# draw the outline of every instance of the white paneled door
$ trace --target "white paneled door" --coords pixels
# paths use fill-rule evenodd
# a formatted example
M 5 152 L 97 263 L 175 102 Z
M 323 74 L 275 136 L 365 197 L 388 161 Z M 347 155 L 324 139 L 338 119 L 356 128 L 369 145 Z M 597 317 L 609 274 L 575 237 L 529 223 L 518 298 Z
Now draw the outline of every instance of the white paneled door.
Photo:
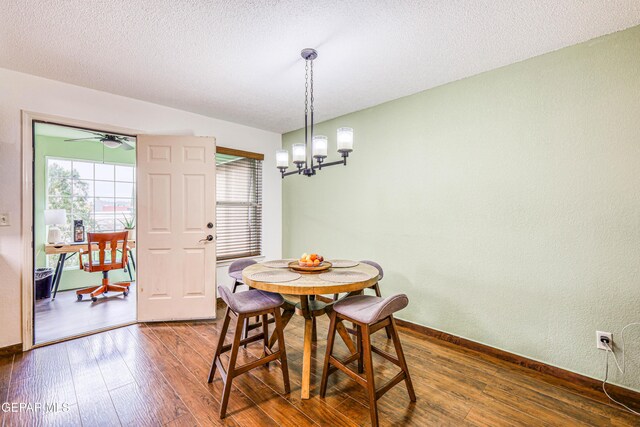
M 138 321 L 153 321 L 213 318 L 215 314 L 216 259 L 215 240 L 215 138 L 208 137 L 138 135 L 137 140 L 137 257 Z

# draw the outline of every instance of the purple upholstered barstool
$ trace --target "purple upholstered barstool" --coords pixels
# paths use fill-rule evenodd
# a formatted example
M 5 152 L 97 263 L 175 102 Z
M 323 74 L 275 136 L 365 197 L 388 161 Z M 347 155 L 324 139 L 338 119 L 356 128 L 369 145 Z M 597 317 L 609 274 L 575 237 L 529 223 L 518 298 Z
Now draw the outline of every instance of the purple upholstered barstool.
M 283 329 L 280 314 L 280 307 L 284 302 L 282 295 L 256 290 L 251 290 L 235 294 L 230 292 L 225 286 L 218 286 L 219 293 L 227 305 L 224 319 L 208 380 L 210 384 L 215 376 L 216 367 L 220 369 L 224 385 L 220 408 L 220 419 L 225 417 L 230 392 L 233 378 L 261 365 L 274 361 L 278 362 L 282 370 L 285 393 L 290 393 L 290 387 Z M 236 367 L 236 362 L 239 346 L 263 339 L 263 346 L 264 356 L 258 360 Z M 242 339 L 244 319 L 253 316 L 262 316 L 263 332 Z M 275 320 L 275 331 L 278 341 L 278 350 L 274 352 L 269 347 L 269 338 L 267 317 L 271 313 Z M 236 327 L 232 344 L 223 345 L 232 314 L 237 318 Z M 220 356 L 231 349 L 228 366 L 224 369 Z
M 320 396 L 324 397 L 326 392 L 328 376 L 338 368 L 353 378 L 367 390 L 369 398 L 370 414 L 373 427 L 378 425 L 377 400 L 387 391 L 404 379 L 411 402 L 415 402 L 416 398 L 407 365 L 397 331 L 393 313 L 406 307 L 409 299 L 403 293 L 384 298 L 375 296 L 361 295 L 344 298 L 333 305 L 329 329 L 320 390 Z M 353 322 L 357 329 L 357 352 L 345 360 L 338 360 L 332 355 L 337 324 L 344 320 Z M 400 367 L 401 371 L 386 384 L 380 388 L 376 389 L 373 374 L 372 351 L 380 355 Z M 396 353 L 396 357 L 371 345 L 371 335 L 377 331 L 385 327 L 389 328 Z M 351 371 L 346 365 L 358 359 L 358 372 Z M 360 375 L 363 371 L 363 363 L 365 376 Z
M 362 260 L 358 262 L 370 265 L 374 267 L 378 270 L 378 281 L 373 285 L 368 288 L 374 290 L 376 297 L 382 297 L 379 285 L 379 281 L 384 277 L 384 271 L 380 264 L 376 262 L 368 260 Z M 388 339 L 391 339 L 391 333 L 388 327 L 384 329 L 386 329 L 386 334 Z M 334 294 L 334 301 L 337 301 L 339 298 L 339 294 Z M 355 325 L 354 328 L 355 330 Z

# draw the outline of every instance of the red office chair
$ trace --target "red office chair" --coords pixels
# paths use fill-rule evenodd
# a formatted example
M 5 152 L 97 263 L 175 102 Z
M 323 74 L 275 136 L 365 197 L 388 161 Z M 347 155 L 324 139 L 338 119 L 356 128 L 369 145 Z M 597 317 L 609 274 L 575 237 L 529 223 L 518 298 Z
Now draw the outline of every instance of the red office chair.
M 109 282 L 108 273 L 110 270 L 123 269 L 127 266 L 128 253 L 129 249 L 127 245 L 128 231 L 121 232 L 99 233 L 87 233 L 88 248 L 88 252 L 80 250 L 79 255 L 84 271 L 91 272 L 101 271 L 103 274 L 102 284 L 98 286 L 87 287 L 76 291 L 78 301 L 82 300 L 84 294 L 90 294 L 92 301 L 97 301 L 97 296 L 109 292 L 122 292 L 124 296 L 128 296 L 129 290 L 130 282 L 120 282 L 112 284 Z M 106 250 L 110 251 L 110 260 L 106 260 Z M 93 252 L 98 252 L 98 258 L 94 260 L 92 256 Z M 88 254 L 88 263 L 84 263 L 83 256 Z M 117 255 L 120 248 L 122 254 L 119 261 Z M 121 248 L 117 247 L 120 243 Z

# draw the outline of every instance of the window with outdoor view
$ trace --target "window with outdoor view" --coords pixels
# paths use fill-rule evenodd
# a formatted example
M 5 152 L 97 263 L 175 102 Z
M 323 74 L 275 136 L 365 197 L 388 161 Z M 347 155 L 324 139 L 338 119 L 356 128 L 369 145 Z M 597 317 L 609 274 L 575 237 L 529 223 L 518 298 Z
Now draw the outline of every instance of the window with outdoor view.
M 47 192 L 46 209 L 65 209 L 68 223 L 60 226 L 64 236 L 64 241 L 73 241 L 72 230 L 74 220 L 82 220 L 86 232 L 111 231 L 124 230 L 123 222 L 135 218 L 135 167 L 131 165 L 124 165 L 87 161 L 47 158 L 46 165 Z M 72 257 L 67 261 L 66 266 L 71 267 L 78 265 L 77 257 Z
M 217 207 L 216 211 L 217 245 L 217 260 L 223 260 L 261 255 L 262 223 L 262 160 L 225 154 L 216 153 L 216 185 Z

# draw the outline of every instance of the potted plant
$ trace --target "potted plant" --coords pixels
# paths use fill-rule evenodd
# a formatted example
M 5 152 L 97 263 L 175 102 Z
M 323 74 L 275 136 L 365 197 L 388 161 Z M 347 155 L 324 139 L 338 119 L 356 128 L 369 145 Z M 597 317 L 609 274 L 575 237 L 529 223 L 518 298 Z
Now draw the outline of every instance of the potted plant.
M 135 240 L 136 236 L 135 235 L 135 215 L 133 215 L 129 218 L 127 218 L 127 216 L 123 214 L 123 220 L 119 220 L 120 224 L 121 223 L 125 230 L 129 232 L 128 237 L 128 239 L 133 240 Z

